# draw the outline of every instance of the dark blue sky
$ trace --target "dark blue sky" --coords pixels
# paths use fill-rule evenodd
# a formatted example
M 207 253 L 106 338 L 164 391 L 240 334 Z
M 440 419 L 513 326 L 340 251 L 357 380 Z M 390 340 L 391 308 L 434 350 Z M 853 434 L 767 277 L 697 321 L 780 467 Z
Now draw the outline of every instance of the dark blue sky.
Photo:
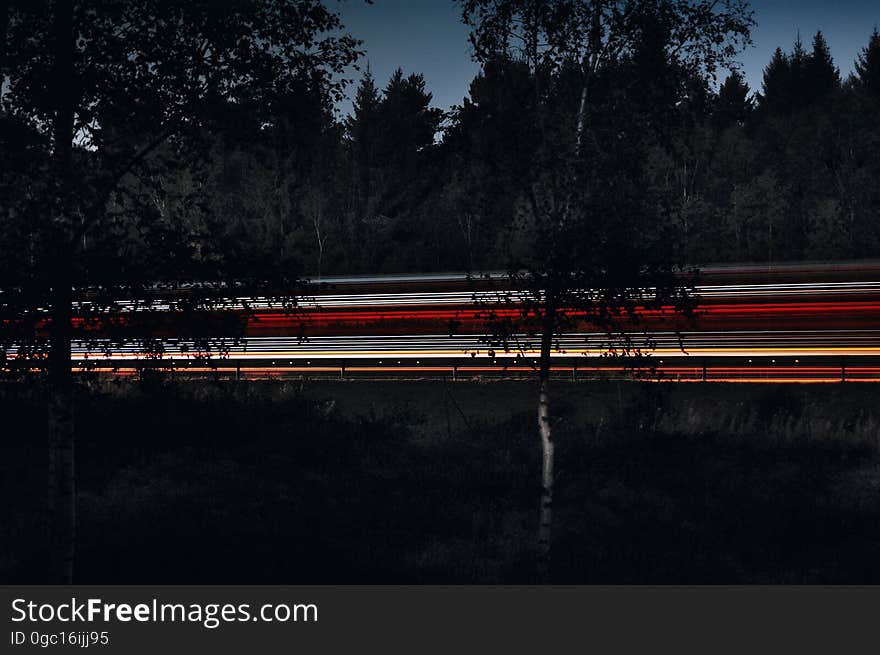
M 338 5 L 348 32 L 364 41 L 364 48 L 378 86 L 383 87 L 393 70 L 400 65 L 406 73 L 417 72 L 424 74 L 428 88 L 434 95 L 434 105 L 444 109 L 461 102 L 478 67 L 471 61 L 466 27 L 461 24 L 459 10 L 450 0 L 374 0 L 372 7 L 361 0 L 349 0 Z M 752 90 L 760 90 L 762 71 L 777 45 L 789 51 L 799 31 L 808 50 L 815 30 L 821 29 L 829 43 L 836 63 L 845 77 L 852 69 L 852 62 L 861 48 L 865 45 L 874 26 L 880 24 L 880 0 L 752 0 L 757 26 L 753 33 L 754 45 L 739 57 Z M 344 103 L 339 109 L 345 114 L 350 110 L 350 103 Z

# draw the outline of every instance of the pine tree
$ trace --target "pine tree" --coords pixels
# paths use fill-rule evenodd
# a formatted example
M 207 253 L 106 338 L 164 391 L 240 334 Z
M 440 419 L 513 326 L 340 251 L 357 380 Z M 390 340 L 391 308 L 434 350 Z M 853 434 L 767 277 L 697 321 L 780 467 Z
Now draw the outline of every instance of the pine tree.
M 789 112 L 796 111 L 808 102 L 810 95 L 809 85 L 807 79 L 807 68 L 810 58 L 805 49 L 799 31 L 788 59 L 790 80 L 789 95 L 787 102 Z
M 411 249 L 413 241 L 419 237 L 415 219 L 425 198 L 436 181 L 426 167 L 431 162 L 435 139 L 443 113 L 430 105 L 432 97 L 421 74 L 405 75 L 399 67 L 392 75 L 381 95 L 377 92 L 371 74 L 363 80 L 357 94 L 354 114 L 348 126 L 356 163 L 358 167 L 361 191 L 354 226 L 360 235 L 364 269 L 376 271 L 387 270 L 401 265 L 404 248 L 389 249 L 392 239 Z
M 760 108 L 770 114 L 776 115 L 786 113 L 792 106 L 791 98 L 792 90 L 792 68 L 789 58 L 780 47 L 777 47 L 768 65 L 763 72 L 762 92 L 758 95 Z
M 406 187 L 407 181 L 412 179 L 422 159 L 421 153 L 433 145 L 442 117 L 442 111 L 430 107 L 433 95 L 426 90 L 424 77 L 420 74 L 405 76 L 399 67 L 392 75 L 385 89 L 377 110 L 380 125 L 377 152 L 380 165 L 385 169 L 387 179 L 393 182 L 394 189 L 388 189 L 396 194 Z
M 864 47 L 854 63 L 855 72 L 854 81 L 857 88 L 867 95 L 876 98 L 880 98 L 880 31 L 875 27 L 870 38 L 868 45 Z
M 364 75 L 358 86 L 353 104 L 353 114 L 348 118 L 346 125 L 352 145 L 360 202 L 370 196 L 373 184 L 372 176 L 379 125 L 379 113 L 380 98 L 369 64 Z
M 828 45 L 821 31 L 817 31 L 812 44 L 812 52 L 805 62 L 804 71 L 804 87 L 805 99 L 809 102 L 828 97 L 840 88 L 840 74 L 832 59 Z
M 749 94 L 750 89 L 739 71 L 732 71 L 721 86 L 714 104 L 713 121 L 717 128 L 722 129 L 734 124 L 742 124 L 751 112 L 753 108 L 753 101 Z
M 434 96 L 427 91 L 423 74 L 414 74 L 404 77 L 403 71 L 399 67 L 392 75 L 384 91 L 379 110 L 383 126 L 386 131 L 386 147 L 397 152 L 397 156 L 405 156 L 405 152 L 413 153 L 433 144 L 435 136 L 439 128 L 442 112 L 429 106 Z

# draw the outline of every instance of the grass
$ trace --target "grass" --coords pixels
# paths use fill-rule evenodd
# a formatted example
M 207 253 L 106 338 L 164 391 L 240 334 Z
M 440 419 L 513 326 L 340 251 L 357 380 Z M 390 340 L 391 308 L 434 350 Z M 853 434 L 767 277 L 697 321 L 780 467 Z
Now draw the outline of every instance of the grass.
M 155 382 L 111 382 L 83 389 L 77 401 L 79 500 L 78 583 L 507 583 L 532 581 L 540 463 L 532 384 L 525 382 L 316 382 Z M 554 388 L 558 468 L 552 576 L 559 583 L 864 583 L 880 581 L 880 456 L 873 390 L 865 386 L 589 384 L 558 383 Z M 42 515 L 45 493 L 45 411 L 39 388 L 8 384 L 0 387 L 4 431 L 0 448 L 0 581 L 34 583 L 43 579 Z

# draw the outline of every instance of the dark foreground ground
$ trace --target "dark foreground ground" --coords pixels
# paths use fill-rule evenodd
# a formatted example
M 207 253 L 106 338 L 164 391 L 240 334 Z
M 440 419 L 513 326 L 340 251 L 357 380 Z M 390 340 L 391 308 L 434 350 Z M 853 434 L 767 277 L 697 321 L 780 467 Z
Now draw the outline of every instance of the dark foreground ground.
M 527 382 L 186 382 L 106 382 L 83 391 L 78 402 L 79 544 L 78 581 L 84 583 L 507 583 L 532 581 L 540 453 L 536 432 L 534 384 Z M 561 382 L 555 385 L 559 469 L 552 574 L 558 583 L 855 583 L 880 582 L 880 416 L 875 399 L 880 390 L 870 385 L 748 386 Z M 34 583 L 44 580 L 41 525 L 45 494 L 45 410 L 38 391 L 8 382 L 0 386 L 0 581 Z

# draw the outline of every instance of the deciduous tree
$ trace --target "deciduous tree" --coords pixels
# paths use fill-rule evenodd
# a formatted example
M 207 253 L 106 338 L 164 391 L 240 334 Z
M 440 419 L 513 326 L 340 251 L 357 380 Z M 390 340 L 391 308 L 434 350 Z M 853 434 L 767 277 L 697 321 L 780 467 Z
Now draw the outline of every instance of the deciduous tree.
M 71 356 L 73 289 L 89 282 L 86 263 L 99 251 L 87 244 L 157 228 L 164 236 L 155 243 L 171 247 L 152 250 L 156 273 L 172 279 L 194 271 L 167 256 L 181 235 L 167 229 L 162 220 L 143 220 L 157 213 L 144 211 L 146 199 L 163 197 L 162 173 L 193 166 L 205 155 L 204 140 L 211 109 L 221 104 L 248 105 L 250 119 L 259 123 L 280 115 L 285 98 L 296 92 L 304 79 L 338 96 L 344 83 L 344 70 L 356 60 L 357 42 L 342 32 L 339 17 L 316 0 L 245 0 L 180 2 L 171 0 L 44 0 L 12 3 L 4 43 L 2 108 L 6 119 L 31 128 L 43 147 L 32 149 L 28 166 L 3 170 L 3 197 L 17 201 L 2 208 L 4 221 L 25 220 L 33 248 L 31 277 L 35 306 L 45 303 L 50 307 L 49 372 L 49 500 L 53 580 L 70 582 L 74 577 L 75 525 L 74 425 Z M 130 207 L 138 222 L 127 230 L 119 230 L 119 207 Z M 191 190 L 204 188 L 197 180 Z
M 670 205 L 646 187 L 639 161 L 645 145 L 663 129 L 669 105 L 658 107 L 658 118 L 627 104 L 637 105 L 629 87 L 619 85 L 617 74 L 631 66 L 644 68 L 643 53 L 663 54 L 661 61 L 646 62 L 673 72 L 680 84 L 665 89 L 674 108 L 688 79 L 712 76 L 748 42 L 751 16 L 743 2 L 614 0 L 461 0 L 462 16 L 470 27 L 475 59 L 483 65 L 503 59 L 520 59 L 530 72 L 534 99 L 532 120 L 540 139 L 521 181 L 518 250 L 512 250 L 508 266 L 524 321 L 496 330 L 503 346 L 509 348 L 515 333 L 530 324 L 538 344 L 538 425 L 542 448 L 541 500 L 538 539 L 539 576 L 546 579 L 549 569 L 554 473 L 554 453 L 549 384 L 554 338 L 576 320 L 615 334 L 621 320 L 636 317 L 638 307 L 683 304 L 682 284 L 675 277 L 660 219 Z M 612 338 L 618 351 L 632 352 L 632 343 Z M 635 75 L 633 86 L 645 79 Z

